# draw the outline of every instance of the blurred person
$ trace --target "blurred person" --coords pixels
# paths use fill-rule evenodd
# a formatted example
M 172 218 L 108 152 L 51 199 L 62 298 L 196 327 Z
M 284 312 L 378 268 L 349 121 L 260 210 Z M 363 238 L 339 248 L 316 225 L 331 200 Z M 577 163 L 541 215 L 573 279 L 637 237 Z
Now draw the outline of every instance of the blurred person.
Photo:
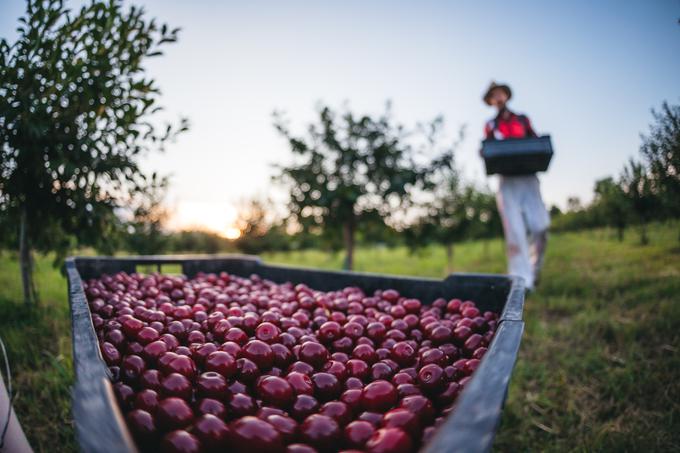
M 526 288 L 532 291 L 538 283 L 546 249 L 548 228 L 550 223 L 548 212 L 541 197 L 539 181 L 535 173 L 527 175 L 500 175 L 498 192 L 496 196 L 497 204 L 502 221 L 504 231 L 509 274 L 524 277 Z M 483 97 L 484 103 L 497 109 L 497 115 L 485 124 L 485 139 L 492 140 L 518 139 L 538 137 L 526 115 L 514 113 L 506 105 L 513 95 L 509 85 L 492 82 Z
M 11 392 L 11 377 L 9 369 L 9 365 L 4 345 L 0 338 L 0 348 L 4 359 L 4 368 L 0 365 L 0 453 L 32 453 L 32 450 L 12 407 L 11 393 L 9 395 L 4 382 L 6 378 Z M 0 360 L 1 365 L 3 361 Z

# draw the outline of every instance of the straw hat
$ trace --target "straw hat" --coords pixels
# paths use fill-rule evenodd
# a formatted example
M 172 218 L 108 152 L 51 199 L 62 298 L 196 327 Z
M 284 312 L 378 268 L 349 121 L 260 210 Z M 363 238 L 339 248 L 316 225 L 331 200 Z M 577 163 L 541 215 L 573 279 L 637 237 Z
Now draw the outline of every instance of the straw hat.
M 485 93 L 483 97 L 484 102 L 488 105 L 490 105 L 489 100 L 494 89 L 498 89 L 503 90 L 506 94 L 509 100 L 512 96 L 512 92 L 509 86 L 505 84 L 498 84 L 492 81 Z

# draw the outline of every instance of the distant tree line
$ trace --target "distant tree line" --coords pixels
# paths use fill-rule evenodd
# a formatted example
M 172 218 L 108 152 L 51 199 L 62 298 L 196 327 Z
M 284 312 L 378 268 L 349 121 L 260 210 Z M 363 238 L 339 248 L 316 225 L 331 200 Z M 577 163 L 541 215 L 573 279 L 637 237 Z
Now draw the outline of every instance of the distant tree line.
M 654 120 L 648 133 L 642 136 L 642 142 L 639 156 L 630 160 L 616 177 L 603 178 L 595 183 L 593 201 L 584 207 L 575 197 L 569 200 L 566 212 L 562 213 L 559 209 L 554 208 L 552 212 L 552 230 L 563 231 L 606 226 L 616 229 L 618 240 L 623 240 L 626 230 L 630 227 L 634 227 L 638 230 L 641 244 L 647 244 L 649 240 L 647 226 L 648 222 L 675 219 L 680 218 L 680 105 L 671 105 L 664 102 L 660 110 L 652 112 Z

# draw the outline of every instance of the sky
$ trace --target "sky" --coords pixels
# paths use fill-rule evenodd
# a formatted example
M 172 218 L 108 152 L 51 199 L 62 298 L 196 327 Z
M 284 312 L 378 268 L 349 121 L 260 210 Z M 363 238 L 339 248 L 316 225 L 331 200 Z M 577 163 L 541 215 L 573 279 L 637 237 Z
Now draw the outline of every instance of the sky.
M 272 185 L 273 165 L 290 161 L 290 150 L 272 126 L 272 110 L 285 110 L 295 133 L 314 120 L 319 101 L 338 108 L 345 103 L 356 113 L 379 113 L 390 99 L 396 119 L 409 127 L 443 114 L 448 137 L 453 141 L 461 125 L 467 128 L 466 138 L 455 157 L 467 176 L 496 188 L 495 178 L 487 178 L 478 153 L 484 122 L 495 114 L 480 99 L 491 80 L 508 83 L 514 89 L 510 109 L 527 114 L 538 132 L 551 134 L 555 153 L 549 172 L 540 175 L 545 203 L 564 207 L 570 195 L 589 201 L 596 179 L 619 174 L 626 161 L 638 153 L 641 133 L 646 132 L 652 120 L 651 110 L 665 101 L 680 102 L 680 0 L 626 1 L 354 1 L 216 1 L 125 0 L 143 6 L 152 17 L 182 28 L 179 42 L 167 47 L 163 57 L 148 60 L 148 73 L 159 82 L 166 118 L 188 117 L 192 128 L 162 153 L 144 159 L 143 168 L 171 175 L 172 186 L 168 195 L 172 228 L 203 227 L 223 233 L 233 226 L 239 204 L 252 196 L 271 196 L 276 200 L 286 199 L 282 189 Z M 20 0 L 0 0 L 0 36 L 12 40 L 25 3 Z

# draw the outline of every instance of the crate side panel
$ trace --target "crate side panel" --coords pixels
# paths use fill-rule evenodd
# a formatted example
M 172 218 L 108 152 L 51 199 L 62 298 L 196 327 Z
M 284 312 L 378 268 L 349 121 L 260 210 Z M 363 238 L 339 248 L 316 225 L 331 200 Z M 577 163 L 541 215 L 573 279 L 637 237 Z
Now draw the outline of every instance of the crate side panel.
M 460 396 L 451 414 L 440 427 L 431 442 L 425 446 L 424 453 L 469 452 L 488 452 L 491 448 L 503 409 L 509 383 L 519 349 L 524 323 L 520 321 L 504 321 L 500 325 L 492 344 L 467 387 Z

